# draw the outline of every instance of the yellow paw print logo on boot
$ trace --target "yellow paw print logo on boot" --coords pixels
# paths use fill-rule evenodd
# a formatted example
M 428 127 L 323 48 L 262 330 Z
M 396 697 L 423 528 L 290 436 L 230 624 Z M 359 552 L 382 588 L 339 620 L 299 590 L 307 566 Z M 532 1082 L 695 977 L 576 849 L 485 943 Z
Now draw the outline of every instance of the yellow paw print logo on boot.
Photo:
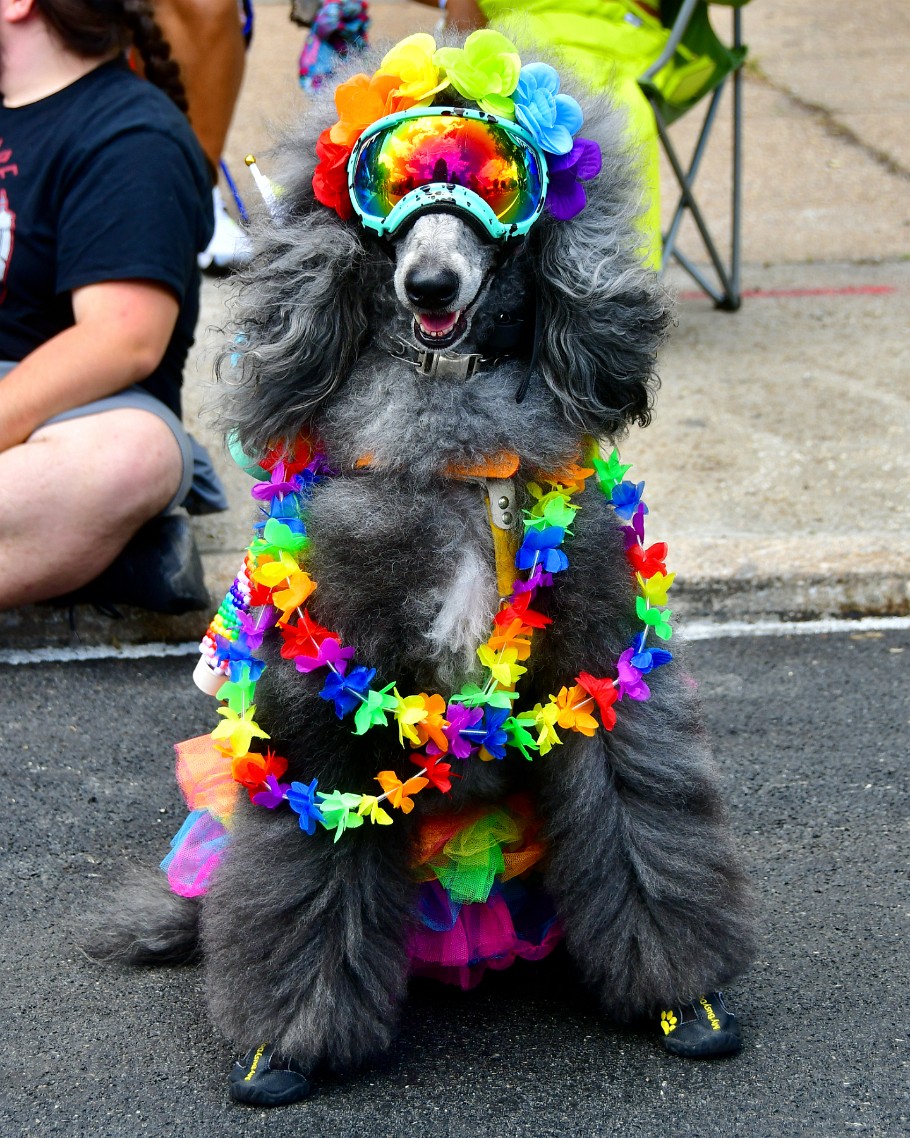
M 666 1036 L 675 1030 L 678 1025 L 678 1020 L 673 1011 L 661 1011 L 660 1026 Z

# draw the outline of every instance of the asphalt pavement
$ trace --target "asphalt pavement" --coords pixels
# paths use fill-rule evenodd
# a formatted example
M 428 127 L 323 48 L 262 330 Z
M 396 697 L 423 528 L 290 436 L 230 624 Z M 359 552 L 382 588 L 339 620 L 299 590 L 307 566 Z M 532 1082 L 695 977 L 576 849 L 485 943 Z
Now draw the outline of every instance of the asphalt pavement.
M 213 703 L 192 688 L 190 657 L 0 667 L 0 752 L 5 820 L 0 839 L 6 887 L 0 945 L 0 1137 L 5 1138 L 159 1136 L 195 1138 L 241 1135 L 410 1138 L 542 1138 L 553 1135 L 652 1137 L 663 1135 L 838 1138 L 851 1134 L 897 1138 L 909 1130 L 908 1025 L 906 758 L 910 746 L 909 631 L 710 639 L 691 643 L 690 659 L 728 790 L 735 828 L 761 903 L 763 939 L 756 965 L 729 993 L 745 1027 L 747 1049 L 734 1060 L 698 1064 L 669 1058 L 650 1036 L 605 1025 L 561 957 L 489 977 L 471 994 L 427 982 L 414 985 L 398 1043 L 385 1064 L 325 1085 L 305 1104 L 268 1113 L 230 1105 L 225 1090 L 231 1051 L 207 1024 L 199 969 L 129 970 L 95 966 L 75 949 L 72 928 L 102 898 L 127 863 L 157 863 L 184 815 L 172 775 L 171 743 L 211 729 Z

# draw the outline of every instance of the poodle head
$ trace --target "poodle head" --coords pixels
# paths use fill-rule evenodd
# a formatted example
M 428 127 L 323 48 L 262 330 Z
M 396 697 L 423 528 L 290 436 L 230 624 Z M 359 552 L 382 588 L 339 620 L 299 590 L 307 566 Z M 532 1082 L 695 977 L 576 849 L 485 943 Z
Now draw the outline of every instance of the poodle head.
M 387 54 L 357 55 L 332 85 L 319 90 L 300 127 L 278 144 L 272 167 L 280 198 L 273 217 L 262 212 L 253 227 L 255 257 L 239 275 L 234 314 L 234 338 L 219 363 L 232 379 L 233 395 L 224 418 L 248 450 L 255 451 L 296 435 L 330 398 L 368 347 L 392 343 L 453 355 L 489 352 L 500 325 L 518 320 L 530 329 L 523 346 L 533 368 L 529 383 L 542 385 L 563 420 L 588 434 L 615 437 L 633 422 L 647 423 L 656 384 L 656 354 L 671 318 L 671 305 L 656 273 L 643 262 L 644 237 L 637 226 L 643 201 L 635 154 L 626 134 L 624 116 L 606 95 L 594 95 L 577 85 L 562 64 L 558 99 L 570 98 L 579 108 L 588 170 L 568 188 L 578 212 L 549 207 L 556 183 L 566 192 L 565 164 L 551 163 L 550 188 L 525 228 L 498 224 L 493 210 L 476 210 L 460 184 L 434 183 L 389 233 L 375 232 L 348 185 L 348 158 L 362 128 L 350 132 L 338 114 L 352 90 L 370 91 Z M 475 103 L 449 86 L 435 94 L 435 105 L 477 112 Z M 453 86 L 461 40 L 453 36 L 437 55 L 446 61 Z M 587 161 L 598 150 L 602 160 Z

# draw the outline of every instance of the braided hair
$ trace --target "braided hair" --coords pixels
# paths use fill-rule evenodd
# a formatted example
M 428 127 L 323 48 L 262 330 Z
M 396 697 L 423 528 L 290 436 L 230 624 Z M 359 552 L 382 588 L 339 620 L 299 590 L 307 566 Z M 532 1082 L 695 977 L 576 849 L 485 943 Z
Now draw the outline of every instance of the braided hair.
M 48 26 L 68 50 L 89 58 L 106 56 L 112 52 L 134 46 L 141 57 L 146 77 L 166 93 L 183 112 L 187 114 L 188 104 L 178 64 L 172 57 L 170 47 L 155 19 L 150 0 L 36 0 L 36 8 Z

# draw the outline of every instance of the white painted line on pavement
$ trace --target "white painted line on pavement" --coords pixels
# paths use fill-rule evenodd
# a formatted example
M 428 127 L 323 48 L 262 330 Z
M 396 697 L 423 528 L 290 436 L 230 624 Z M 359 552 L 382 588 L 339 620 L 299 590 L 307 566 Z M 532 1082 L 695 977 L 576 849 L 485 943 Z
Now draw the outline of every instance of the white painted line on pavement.
M 191 656 L 199 653 L 199 641 L 169 644 L 161 642 L 118 646 L 112 645 L 51 647 L 7 652 L 0 656 L 0 664 L 18 665 L 50 663 L 64 663 L 106 659 L 139 659 L 166 656 Z
M 787 622 L 781 621 L 754 623 L 744 622 L 691 622 L 683 624 L 679 632 L 680 638 L 688 641 L 768 636 L 813 635 L 847 632 L 890 631 L 910 631 L 910 617 L 868 617 L 850 620 L 838 618 Z M 0 658 L 0 665 L 20 665 L 50 663 L 63 663 L 105 659 L 138 659 L 166 656 L 175 657 L 196 655 L 199 649 L 198 641 L 177 644 L 153 643 L 117 646 L 111 645 L 94 646 L 52 647 L 8 652 Z
M 744 621 L 722 622 L 691 622 L 681 624 L 680 637 L 691 641 L 698 640 L 768 636 L 813 635 L 847 632 L 888 631 L 901 631 L 910 629 L 910 617 L 868 617 L 859 619 L 829 618 L 806 621 L 773 621 L 754 623 Z

